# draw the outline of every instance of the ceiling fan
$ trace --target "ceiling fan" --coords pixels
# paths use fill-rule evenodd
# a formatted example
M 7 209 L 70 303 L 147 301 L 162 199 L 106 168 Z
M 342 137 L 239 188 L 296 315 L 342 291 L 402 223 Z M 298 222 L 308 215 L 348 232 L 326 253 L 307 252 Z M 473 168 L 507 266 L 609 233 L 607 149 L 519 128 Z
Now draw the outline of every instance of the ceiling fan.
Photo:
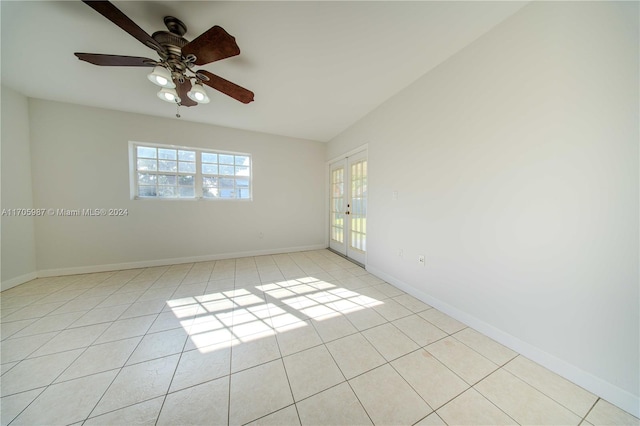
M 163 19 L 168 31 L 155 31 L 151 36 L 111 3 L 107 1 L 95 1 L 83 0 L 83 2 L 141 42 L 155 51 L 159 56 L 158 60 L 142 57 L 88 53 L 74 53 L 79 59 L 100 66 L 120 66 L 151 67 L 155 69 L 147 76 L 151 82 L 161 87 L 158 97 L 165 101 L 188 107 L 210 101 L 202 85 L 206 85 L 246 104 L 254 101 L 254 93 L 236 84 L 203 69 L 196 70 L 192 68 L 241 54 L 234 37 L 218 26 L 214 26 L 190 42 L 183 37 L 187 30 L 185 24 L 175 17 L 168 16 Z

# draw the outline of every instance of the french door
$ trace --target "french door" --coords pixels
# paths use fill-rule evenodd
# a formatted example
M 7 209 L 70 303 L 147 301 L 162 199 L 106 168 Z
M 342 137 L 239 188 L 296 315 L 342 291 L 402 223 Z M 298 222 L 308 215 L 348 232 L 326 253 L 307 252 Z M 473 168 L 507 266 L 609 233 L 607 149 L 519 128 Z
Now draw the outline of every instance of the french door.
M 367 161 L 366 150 L 330 164 L 330 248 L 362 264 L 366 264 L 366 251 L 367 247 L 366 240 L 367 192 Z

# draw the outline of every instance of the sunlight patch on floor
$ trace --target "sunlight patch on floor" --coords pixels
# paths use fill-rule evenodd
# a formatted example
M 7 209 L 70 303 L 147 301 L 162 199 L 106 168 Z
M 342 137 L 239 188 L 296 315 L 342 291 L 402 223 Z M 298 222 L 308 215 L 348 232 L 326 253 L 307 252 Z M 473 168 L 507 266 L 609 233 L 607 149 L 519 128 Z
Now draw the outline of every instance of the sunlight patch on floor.
M 309 276 L 301 278 L 258 285 L 254 289 L 244 288 L 209 293 L 205 295 L 168 300 L 166 303 L 187 333 L 195 347 L 202 353 L 210 352 L 300 328 L 309 326 L 308 320 L 321 321 L 380 305 L 384 302 L 348 289 Z

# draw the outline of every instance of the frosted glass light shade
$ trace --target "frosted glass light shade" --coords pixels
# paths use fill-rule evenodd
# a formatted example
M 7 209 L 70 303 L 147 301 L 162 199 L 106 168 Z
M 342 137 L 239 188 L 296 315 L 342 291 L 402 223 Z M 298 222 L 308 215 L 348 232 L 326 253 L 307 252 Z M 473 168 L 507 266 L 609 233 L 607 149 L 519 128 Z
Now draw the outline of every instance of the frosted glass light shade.
M 167 68 L 160 66 L 155 66 L 152 72 L 147 76 L 150 81 L 155 84 L 161 87 L 168 88 L 174 88 L 176 87 L 172 80 L 171 72 Z
M 162 100 L 171 103 L 179 103 L 181 100 L 177 93 L 174 89 L 170 88 L 163 88 L 158 92 L 157 96 Z
M 201 84 L 194 84 L 190 91 L 186 94 L 190 99 L 198 103 L 205 104 L 210 102 L 210 100 Z

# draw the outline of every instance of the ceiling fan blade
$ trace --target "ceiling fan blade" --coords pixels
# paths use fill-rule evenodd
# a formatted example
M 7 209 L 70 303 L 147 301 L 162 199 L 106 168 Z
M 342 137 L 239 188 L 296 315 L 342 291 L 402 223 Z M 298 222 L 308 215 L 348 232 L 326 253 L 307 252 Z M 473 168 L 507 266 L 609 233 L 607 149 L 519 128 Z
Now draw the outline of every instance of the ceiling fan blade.
M 191 90 L 192 85 L 189 79 L 185 79 L 184 83 L 180 83 L 179 81 L 175 81 L 176 83 L 176 90 L 181 100 L 180 105 L 188 107 L 197 105 L 197 103 L 188 97 L 187 93 Z
M 148 67 L 153 67 L 156 61 L 148 58 L 140 57 L 115 55 L 84 53 L 76 53 L 75 54 L 79 59 L 95 65 L 104 66 L 125 66 Z
M 160 51 L 164 50 L 154 39 L 109 1 L 97 1 L 83 0 L 83 2 L 108 19 L 125 31 L 147 46 L 155 50 Z
M 182 55 L 185 57 L 190 54 L 196 55 L 195 65 L 204 65 L 219 60 L 238 55 L 240 54 L 240 50 L 236 42 L 234 37 L 229 34 L 222 28 L 218 26 L 214 26 L 184 46 L 182 48 Z
M 197 71 L 210 79 L 207 81 L 203 81 L 203 83 L 235 99 L 243 103 L 248 104 L 254 100 L 254 93 L 221 77 L 220 77 L 205 70 L 199 70 Z

